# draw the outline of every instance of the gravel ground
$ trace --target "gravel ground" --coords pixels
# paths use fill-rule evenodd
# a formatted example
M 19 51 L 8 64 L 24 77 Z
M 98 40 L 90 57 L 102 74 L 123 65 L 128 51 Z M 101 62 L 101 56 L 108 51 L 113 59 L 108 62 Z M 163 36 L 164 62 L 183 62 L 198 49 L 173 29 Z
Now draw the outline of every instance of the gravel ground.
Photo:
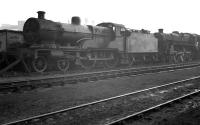
M 170 82 L 188 78 L 199 75 L 200 73 L 200 67 L 194 68 L 186 70 L 182 70 L 173 72 L 167 72 L 159 74 L 139 76 L 135 77 L 127 77 L 112 79 L 105 80 L 94 82 L 85 83 L 71 84 L 67 84 L 62 87 L 57 87 L 36 89 L 36 90 L 23 93 L 19 93 L 3 95 L 0 95 L 0 113 L 1 111 L 0 119 L 0 123 L 3 123 L 39 114 L 57 110 L 78 104 L 86 102 L 92 102 L 90 101 L 101 99 L 126 93 L 155 86 L 164 84 Z
M 188 91 L 184 91 L 190 89 L 191 91 L 195 88 L 199 88 L 198 84 L 185 83 L 182 87 L 177 88 L 177 87 L 181 85 L 177 85 L 176 89 L 175 88 L 171 86 L 168 88 L 161 89 L 157 89 L 152 91 L 141 93 L 120 98 L 107 102 L 98 103 L 98 104 L 83 108 L 79 109 L 78 109 L 57 115 L 53 117 L 44 119 L 42 120 L 36 120 L 38 121 L 33 123 L 29 123 L 27 124 L 34 125 L 38 125 L 43 124 L 48 125 L 52 125 L 52 122 L 54 123 L 53 125 L 63 125 L 67 123 L 71 125 L 77 124 L 86 125 L 104 125 L 104 124 L 112 119 L 117 119 L 123 116 L 126 116 L 135 112 L 143 110 L 147 108 L 168 100 L 179 96 L 185 93 L 188 93 Z M 164 93 L 162 92 L 165 91 Z M 50 120 L 51 122 L 48 121 Z
M 132 119 L 128 120 L 125 125 L 164 125 L 199 125 L 200 121 L 200 99 L 199 94 L 192 97 L 182 100 L 178 103 L 175 103 L 167 107 L 162 108 L 158 111 L 153 112 L 149 114 L 145 115 L 140 119 L 136 120 Z
M 199 125 L 200 123 L 200 107 L 193 109 L 191 109 L 173 118 L 169 119 L 171 121 L 169 121 L 162 125 Z

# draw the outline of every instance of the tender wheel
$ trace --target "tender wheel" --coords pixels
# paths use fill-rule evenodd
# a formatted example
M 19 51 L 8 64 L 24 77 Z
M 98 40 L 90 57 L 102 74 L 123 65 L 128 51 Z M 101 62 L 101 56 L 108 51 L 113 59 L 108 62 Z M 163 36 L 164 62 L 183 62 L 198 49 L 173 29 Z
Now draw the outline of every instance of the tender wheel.
M 184 57 L 187 62 L 190 61 L 192 61 L 192 56 L 190 54 L 186 54 L 185 57 Z
M 153 55 L 155 56 L 152 56 L 153 63 L 154 62 L 158 62 L 157 56 Z
M 120 60 L 116 57 L 113 58 L 115 59 L 107 60 L 105 62 L 106 67 L 111 68 L 112 68 L 116 67 L 119 61 Z
M 177 59 L 178 63 L 180 63 L 184 62 L 184 60 L 183 55 L 178 55 Z
M 135 57 L 133 57 L 129 56 L 128 59 L 128 65 L 131 66 L 135 63 L 136 59 L 135 61 Z
M 96 60 L 90 60 L 91 54 L 92 53 L 81 53 L 81 58 L 79 59 L 80 65 L 82 68 L 86 69 L 90 69 L 94 67 L 96 63 Z
M 95 66 L 96 60 L 90 60 L 86 58 L 82 58 L 84 59 L 80 59 L 80 64 L 82 68 L 86 69 L 90 69 L 94 67 Z
M 68 61 L 70 60 L 65 59 L 61 59 L 57 61 L 57 66 L 60 71 L 65 72 L 69 69 L 70 62 Z
M 82 68 L 86 69 L 90 69 L 94 67 L 96 62 L 95 60 L 84 59 L 80 59 L 80 64 Z
M 36 72 L 40 72 L 40 73 L 45 71 L 47 68 L 47 62 L 46 58 L 42 57 L 37 57 L 39 58 L 34 59 L 32 63 L 33 67 L 33 68 Z
M 177 59 L 175 55 L 170 55 L 169 58 L 169 62 L 172 63 L 177 63 Z M 166 62 L 166 61 L 165 60 L 165 62 Z

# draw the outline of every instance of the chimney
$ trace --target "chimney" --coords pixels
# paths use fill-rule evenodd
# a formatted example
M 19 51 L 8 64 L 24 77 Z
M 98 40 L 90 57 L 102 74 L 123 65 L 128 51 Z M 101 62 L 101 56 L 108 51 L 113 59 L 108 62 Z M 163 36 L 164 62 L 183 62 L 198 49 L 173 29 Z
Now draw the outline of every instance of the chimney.
M 72 16 L 71 23 L 76 25 L 80 25 L 81 23 L 80 17 L 76 16 L 74 16 L 73 18 Z
M 45 12 L 43 11 L 39 11 L 37 12 L 38 14 L 38 19 L 45 19 Z
M 160 33 L 163 33 L 163 29 L 158 29 L 159 34 Z

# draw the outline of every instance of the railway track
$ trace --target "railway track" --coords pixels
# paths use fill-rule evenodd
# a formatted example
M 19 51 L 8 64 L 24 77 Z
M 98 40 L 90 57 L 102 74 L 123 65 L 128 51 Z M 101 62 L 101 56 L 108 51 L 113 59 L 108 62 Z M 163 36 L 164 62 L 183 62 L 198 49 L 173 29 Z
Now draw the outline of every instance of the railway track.
M 58 86 L 66 84 L 72 84 L 80 82 L 85 82 L 101 80 L 111 78 L 136 75 L 141 75 L 149 73 L 155 73 L 165 71 L 172 71 L 176 70 L 181 69 L 196 67 L 200 66 L 200 63 L 191 63 L 189 64 L 177 64 L 167 65 L 148 67 L 123 69 L 115 70 L 104 71 L 94 72 L 85 73 L 75 74 L 67 74 L 51 75 L 47 76 L 31 77 L 23 77 L 10 80 L 1 80 L 0 83 L 0 93 L 17 92 L 31 90 L 38 88 L 45 87 L 43 88 L 54 86 Z
M 195 94 L 200 94 L 200 85 L 198 84 L 200 81 L 200 76 L 196 76 L 191 78 L 162 85 L 150 88 L 121 95 L 113 97 L 84 104 L 61 110 L 40 115 L 8 123 L 2 125 L 39 125 L 43 124 L 48 125 L 48 124 L 55 125 L 71 124 L 94 125 L 111 125 L 121 123 L 125 120 L 131 117 L 135 117 L 143 114 L 152 110 L 157 109 L 168 104 Z
M 130 122 L 128 123 L 125 122 L 128 120 L 137 120 L 140 118 L 144 118 L 146 113 L 148 115 L 152 113 L 151 112 L 155 113 L 153 112 L 158 111 L 159 113 L 160 108 L 162 111 L 162 108 L 166 107 L 170 107 L 172 103 L 173 104 L 177 102 L 179 103 L 179 101 L 184 99 L 187 98 L 191 98 L 191 96 L 194 96 L 198 94 L 198 95 L 200 94 L 200 90 L 197 90 L 195 91 L 182 96 L 178 97 L 174 99 L 172 99 L 166 102 L 162 103 L 159 104 L 154 106 L 150 107 L 147 109 L 131 114 L 120 118 L 107 123 L 104 125 L 123 125 L 130 124 Z
M 181 69 L 196 67 L 200 66 L 200 63 L 192 63 L 188 64 L 178 64 L 166 65 L 149 67 L 135 68 L 130 68 L 115 70 L 104 71 L 94 72 L 85 73 L 75 74 L 63 74 L 46 76 L 30 77 L 23 77 L 10 80 L 11 79 L 5 80 L 1 80 L 0 83 L 0 93 L 17 92 L 32 90 L 38 88 L 45 87 L 43 88 L 54 86 L 61 86 L 65 84 L 71 84 L 81 82 L 85 82 L 101 80 L 111 78 L 127 76 L 140 75 L 146 74 L 149 73 L 156 73 L 164 71 L 172 71 L 176 70 Z

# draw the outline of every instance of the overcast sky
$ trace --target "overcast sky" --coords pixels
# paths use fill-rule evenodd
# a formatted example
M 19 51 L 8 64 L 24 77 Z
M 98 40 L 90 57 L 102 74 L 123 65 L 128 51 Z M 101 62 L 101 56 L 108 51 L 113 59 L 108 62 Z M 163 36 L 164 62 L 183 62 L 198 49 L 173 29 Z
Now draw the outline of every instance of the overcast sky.
M 50 19 L 56 21 L 63 22 L 67 23 L 69 19 L 73 16 L 80 16 L 82 20 L 82 24 L 95 24 L 102 22 L 113 22 L 126 25 L 126 27 L 134 29 L 145 29 L 155 32 L 159 28 L 164 28 L 164 32 L 168 32 L 175 31 L 195 33 L 200 34 L 200 1 L 198 0 L 0 0 L 1 5 L 0 10 L 0 24 L 11 24 L 16 25 L 18 20 L 25 20 L 30 17 L 37 17 L 36 11 L 41 10 L 46 11 L 46 19 Z

